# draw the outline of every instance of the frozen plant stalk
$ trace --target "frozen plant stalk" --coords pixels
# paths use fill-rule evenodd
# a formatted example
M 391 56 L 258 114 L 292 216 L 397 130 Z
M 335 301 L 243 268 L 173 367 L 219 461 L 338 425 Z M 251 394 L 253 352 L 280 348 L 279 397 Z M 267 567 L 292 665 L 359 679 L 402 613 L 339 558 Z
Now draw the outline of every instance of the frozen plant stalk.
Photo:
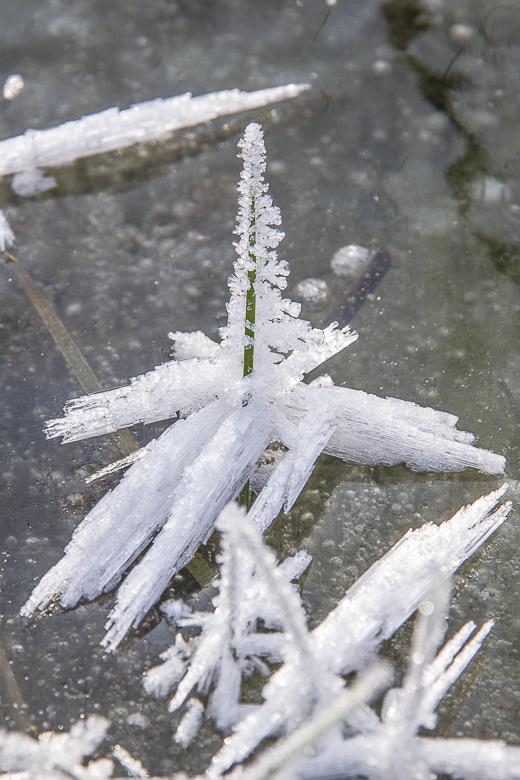
M 266 156 L 261 126 L 249 124 L 240 145 L 244 167 L 239 186 L 239 202 L 237 256 L 229 283 L 228 321 L 217 344 L 200 332 L 171 334 L 177 358 L 131 380 L 128 386 L 79 398 L 66 405 L 64 417 L 47 422 L 47 437 L 62 436 L 64 443 L 105 434 L 126 426 L 182 416 L 156 440 L 149 443 L 141 459 L 132 464 L 117 487 L 102 498 L 77 528 L 63 558 L 41 580 L 20 612 L 28 617 L 58 598 L 63 607 L 72 607 L 82 598 L 92 599 L 117 585 L 132 561 L 145 552 L 120 586 L 115 607 L 109 616 L 104 646 L 114 651 L 131 626 L 135 627 L 162 594 L 173 574 L 189 561 L 200 543 L 207 539 L 222 508 L 241 493 L 270 439 L 279 440 L 287 449 L 252 506 L 249 518 L 263 531 L 284 507 L 287 512 L 297 499 L 321 451 L 358 463 L 406 463 L 415 470 L 455 471 L 470 467 L 489 473 L 503 473 L 505 458 L 472 446 L 474 436 L 456 429 L 457 417 L 396 399 L 382 399 L 362 392 L 334 386 L 328 377 L 305 385 L 304 376 L 358 338 L 348 327 L 340 330 L 335 323 L 322 330 L 299 318 L 300 305 L 281 295 L 287 285 L 288 263 L 277 259 L 276 248 L 282 238 L 280 210 L 273 205 L 263 178 Z

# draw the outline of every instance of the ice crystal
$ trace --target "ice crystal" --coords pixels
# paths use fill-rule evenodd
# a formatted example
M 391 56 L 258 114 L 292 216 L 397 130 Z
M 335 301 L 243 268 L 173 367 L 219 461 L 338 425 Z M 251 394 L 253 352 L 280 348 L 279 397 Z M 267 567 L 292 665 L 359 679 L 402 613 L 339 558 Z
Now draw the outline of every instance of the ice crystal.
M 164 696 L 177 684 L 177 690 L 169 705 L 169 710 L 174 711 L 182 705 L 196 685 L 205 694 L 212 687 L 208 711 L 221 730 L 227 730 L 251 710 L 252 706 L 239 703 L 242 678 L 256 668 L 266 677 L 271 673 L 265 662 L 299 661 L 318 690 L 324 690 L 326 675 L 321 673 L 320 666 L 309 645 L 305 617 L 298 596 L 289 583 L 291 579 L 297 579 L 309 565 L 311 558 L 304 550 L 277 566 L 273 554 L 262 544 L 259 532 L 238 506 L 230 504 L 221 514 L 217 526 L 222 532 L 222 548 L 220 578 L 215 584 L 220 594 L 214 599 L 215 609 L 213 613 L 189 611 L 178 602 L 167 602 L 162 609 L 180 627 L 201 627 L 203 632 L 187 646 L 179 633 L 175 645 L 165 652 L 163 664 L 145 673 L 145 690 L 158 696 Z M 257 631 L 259 620 L 266 631 Z
M 15 240 L 15 237 L 9 224 L 7 219 L 4 214 L 3 210 L 0 209 L 0 249 L 3 253 L 7 249 L 11 247 Z
M 194 97 L 190 93 L 166 99 L 160 98 L 134 105 L 122 112 L 116 107 L 44 130 L 27 130 L 23 135 L 0 141 L 0 177 L 13 173 L 12 187 L 17 194 L 24 196 L 34 195 L 56 186 L 54 178 L 42 174 L 41 168 L 62 166 L 82 157 L 120 149 L 134 144 L 169 138 L 175 130 L 193 126 L 220 117 L 295 97 L 311 86 L 307 84 L 291 84 L 248 93 L 236 89 L 222 91 Z M 22 78 L 13 75 L 11 79 Z
M 476 628 L 472 620 L 463 626 L 435 657 L 435 651 L 445 632 L 448 590 L 444 584 L 431 594 L 420 606 L 409 658 L 408 671 L 400 688 L 389 690 L 383 701 L 380 717 L 363 702 L 355 685 L 348 688 L 287 737 L 262 755 L 245 770 L 237 769 L 228 777 L 243 780 L 319 780 L 329 778 L 362 776 L 372 780 L 428 780 L 436 773 L 451 774 L 457 778 L 511 779 L 520 777 L 520 749 L 500 742 L 469 739 L 447 739 L 418 736 L 419 728 L 434 729 L 436 724 L 435 710 L 444 695 L 465 669 L 481 646 L 493 625 L 493 620 L 486 622 L 470 642 L 466 641 Z M 382 681 L 372 673 L 368 680 L 361 678 L 358 689 L 364 685 L 364 697 Z
M 7 773 L 24 773 L 16 776 L 27 778 L 46 778 L 46 780 L 61 780 L 73 778 L 77 780 L 104 780 L 112 776 L 113 762 L 106 759 L 99 759 L 84 766 L 84 759 L 92 755 L 103 740 L 110 724 L 106 718 L 94 715 L 73 725 L 69 733 L 45 732 L 39 735 L 38 740 L 20 733 L 0 730 L 0 771 Z
M 102 498 L 75 531 L 64 557 L 41 580 L 20 612 L 27 617 L 58 599 L 63 607 L 72 607 L 82 598 L 92 599 L 115 586 L 137 556 L 146 551 L 119 587 L 116 604 L 109 617 L 103 645 L 113 652 L 131 626 L 136 626 L 161 595 L 172 576 L 189 561 L 199 544 L 210 536 L 219 513 L 245 486 L 268 443 L 274 438 L 287 448 L 252 506 L 250 517 L 261 531 L 267 527 L 283 507 L 287 512 L 297 499 L 321 451 L 358 463 L 404 463 L 416 470 L 454 471 L 472 467 L 494 475 L 504 471 L 504 457 L 472 446 L 474 435 L 456 430 L 457 417 L 396 399 L 384 399 L 352 389 L 335 387 L 327 376 L 305 385 L 304 376 L 357 339 L 357 334 L 332 324 L 322 331 L 299 319 L 300 305 L 282 297 L 289 271 L 288 263 L 278 260 L 275 249 L 283 235 L 276 227 L 281 222 L 280 211 L 273 205 L 264 179 L 265 149 L 261 127 L 253 122 L 247 127 L 240 147 L 244 165 L 239 188 L 237 257 L 229 284 L 228 321 L 218 344 L 200 333 L 172 334 L 177 359 L 131 380 L 128 386 L 76 399 L 66 406 L 64 417 L 47 423 L 47 437 L 62 436 L 65 442 L 101 435 L 138 422 L 146 423 L 181 416 L 156 440 L 150 443 L 139 460 L 132 464 L 117 487 Z
M 306 643 L 314 657 L 319 660 L 320 674 L 339 683 L 340 675 L 363 669 L 383 640 L 388 639 L 419 606 L 429 592 L 452 574 L 504 521 L 511 508 L 510 501 L 493 511 L 508 486 L 504 486 L 461 509 L 451 519 L 438 526 L 432 522 L 409 532 L 356 582 L 319 626 L 309 633 Z M 263 691 L 264 703 L 255 708 L 240 721 L 213 760 L 210 774 L 220 775 L 233 764 L 242 762 L 265 738 L 282 731 L 291 732 L 319 707 L 320 703 L 313 694 L 314 678 L 306 674 L 300 660 L 296 657 L 287 661 L 270 679 Z M 430 714 L 420 718 L 431 724 L 430 716 L 444 692 L 443 686 L 450 676 L 445 676 L 442 683 L 438 683 L 440 673 L 433 674 L 432 668 L 429 672 L 431 679 L 428 696 L 421 706 Z M 321 702 L 333 699 L 334 685 L 321 686 Z M 270 598 L 275 599 L 274 593 L 270 590 Z M 453 669 L 462 669 L 460 664 Z

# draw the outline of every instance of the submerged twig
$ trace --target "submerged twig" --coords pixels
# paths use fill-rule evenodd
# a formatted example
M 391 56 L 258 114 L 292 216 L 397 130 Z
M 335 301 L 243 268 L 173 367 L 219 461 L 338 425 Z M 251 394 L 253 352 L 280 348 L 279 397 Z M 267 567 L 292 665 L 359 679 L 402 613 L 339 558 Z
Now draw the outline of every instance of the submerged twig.
M 41 289 L 11 253 L 5 251 L 6 259 L 15 264 L 15 273 L 20 284 L 33 304 L 56 344 L 84 391 L 88 394 L 102 392 L 104 389 L 62 321 L 50 303 Z M 139 446 L 128 429 L 124 428 L 111 433 L 112 437 L 118 447 L 125 457 L 138 450 Z
M 37 733 L 35 728 L 30 722 L 26 712 L 27 705 L 26 705 L 11 666 L 7 653 L 7 648 L 3 637 L 0 633 L 0 687 L 5 704 L 9 705 L 12 717 L 19 729 L 29 734 L 33 735 Z
M 5 256 L 10 262 L 15 263 L 15 273 L 22 287 L 33 304 L 74 374 L 85 392 L 89 394 L 100 392 L 104 389 L 90 366 L 71 336 L 66 327 L 40 288 L 22 267 L 16 257 L 5 250 Z M 147 448 L 140 448 L 130 431 L 125 427 L 110 434 L 114 441 L 125 457 L 118 461 L 97 472 L 87 479 L 87 483 L 126 467 L 137 460 L 145 454 Z M 215 572 L 200 553 L 186 567 L 202 587 L 206 585 L 214 578 Z
M 339 327 L 343 327 L 349 324 L 352 318 L 361 307 L 368 296 L 377 286 L 391 265 L 391 256 L 386 250 L 376 247 L 367 263 L 359 276 L 344 295 L 341 300 L 326 319 L 321 327 L 326 327 L 333 322 L 337 322 Z

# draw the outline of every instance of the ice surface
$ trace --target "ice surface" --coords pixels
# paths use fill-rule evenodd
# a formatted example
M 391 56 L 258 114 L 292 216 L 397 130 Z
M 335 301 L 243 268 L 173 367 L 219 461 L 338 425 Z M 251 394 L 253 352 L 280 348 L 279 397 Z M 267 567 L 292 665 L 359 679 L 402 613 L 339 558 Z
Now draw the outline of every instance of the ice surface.
M 28 195 L 43 191 L 41 187 L 41 178 L 35 173 L 42 167 L 54 167 L 70 163 L 77 158 L 123 148 L 131 145 L 170 137 L 175 130 L 195 125 L 212 119 L 295 97 L 311 86 L 306 84 L 291 84 L 248 93 L 237 90 L 226 90 L 196 97 L 190 93 L 166 99 L 157 99 L 134 105 L 122 111 L 115 107 L 45 130 L 27 130 L 24 135 L 0 141 L 0 176 L 30 171 L 32 178 L 18 179 L 16 185 L 18 194 Z

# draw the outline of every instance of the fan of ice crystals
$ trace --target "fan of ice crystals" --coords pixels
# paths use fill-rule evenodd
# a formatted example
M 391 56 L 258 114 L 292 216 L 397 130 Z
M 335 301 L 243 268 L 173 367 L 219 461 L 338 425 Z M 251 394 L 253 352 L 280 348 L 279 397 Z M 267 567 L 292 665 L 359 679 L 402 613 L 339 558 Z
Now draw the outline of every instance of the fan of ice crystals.
M 267 527 L 283 507 L 288 511 L 298 496 L 321 451 L 358 463 L 406 463 L 415 470 L 454 471 L 472 467 L 488 473 L 503 473 L 505 458 L 472 446 L 474 435 L 456 430 L 457 417 L 396 399 L 383 399 L 359 391 L 336 387 L 327 376 L 308 385 L 302 382 L 303 376 L 358 338 L 348 327 L 341 330 L 334 323 L 322 331 L 299 319 L 299 305 L 281 296 L 289 271 L 288 263 L 278 260 L 275 249 L 284 235 L 275 227 L 281 220 L 279 209 L 273 206 L 264 181 L 265 148 L 260 125 L 249 124 L 240 145 L 244 165 L 240 183 L 236 271 L 230 279 L 231 298 L 220 344 L 200 333 L 173 333 L 176 359 L 132 380 L 128 386 L 80 398 L 67 404 L 64 417 L 47 423 L 47 437 L 62 436 L 64 443 L 103 434 L 137 423 L 182 417 L 142 451 L 140 460 L 132 464 L 117 487 L 104 496 L 76 529 L 63 557 L 41 580 L 20 612 L 27 617 L 58 599 L 63 607 L 73 607 L 81 598 L 92 599 L 115 586 L 138 555 L 147 550 L 119 587 L 116 605 L 109 617 L 103 645 L 113 652 L 131 626 L 136 626 L 161 595 L 174 573 L 189 561 L 199 544 L 209 538 L 220 510 L 245 486 L 266 446 L 274 437 L 288 448 L 255 501 L 250 514 L 260 531 Z
M 145 689 L 163 697 L 177 684 L 177 690 L 169 706 L 171 712 L 181 706 L 195 686 L 208 697 L 207 712 L 222 730 L 234 729 L 206 772 L 206 777 L 219 777 L 233 763 L 243 761 L 266 736 L 288 734 L 238 775 L 244 780 L 262 780 L 282 769 L 287 778 L 321 778 L 364 775 L 375 780 L 429 778 L 429 771 L 460 771 L 463 777 L 473 776 L 478 767 L 492 766 L 485 752 L 488 746 L 507 777 L 514 777 L 520 750 L 495 743 L 417 738 L 419 727 L 435 728 L 437 705 L 474 656 L 494 624 L 491 619 L 467 642 L 476 627 L 471 620 L 433 657 L 442 638 L 449 596 L 448 577 L 503 523 L 511 507 L 510 501 L 493 511 L 506 489 L 507 485 L 465 507 L 440 526 L 430 523 L 406 534 L 392 549 L 366 572 L 318 627 L 308 633 L 301 602 L 287 580 L 299 574 L 309 561 L 291 557 L 278 566 L 242 508 L 229 504 L 216 522 L 222 534 L 221 572 L 214 612 L 193 612 L 180 601 L 166 602 L 164 609 L 180 628 L 200 626 L 203 633 L 187 642 L 179 632 L 174 645 L 163 654 L 164 663 L 145 673 Z M 389 636 L 420 606 L 420 615 L 410 653 L 410 669 L 400 689 L 387 692 L 380 717 L 365 703 L 388 682 L 388 674 L 376 664 L 364 670 L 358 682 L 346 687 L 341 674 L 366 667 L 381 641 Z M 262 705 L 240 705 L 241 679 L 249 663 L 262 671 L 263 659 L 284 664 L 265 686 Z M 185 746 L 196 733 L 204 710 L 200 699 L 192 697 L 177 730 L 176 740 Z M 275 631 L 257 630 L 259 620 Z M 310 746 L 315 746 L 310 758 L 302 758 Z
M 493 620 L 487 621 L 472 639 L 468 641 L 476 626 L 473 620 L 467 623 L 434 655 L 445 632 L 449 590 L 445 583 L 430 594 L 420 605 L 410 653 L 408 671 L 400 688 L 389 690 L 384 698 L 379 717 L 366 703 L 371 692 L 377 693 L 384 678 L 384 670 L 368 669 L 355 684 L 343 691 L 285 739 L 264 753 L 244 770 L 240 768 L 227 776 L 235 780 L 325 780 L 336 777 L 365 777 L 371 780 L 428 780 L 440 774 L 461 778 L 487 780 L 514 780 L 520 778 L 520 748 L 497 741 L 460 738 L 453 739 L 418 736 L 419 728 L 434 729 L 436 724 L 436 708 L 448 690 L 464 671 L 482 644 L 493 625 Z M 217 777 L 210 769 L 207 776 Z
M 264 614 L 265 592 L 273 610 L 280 600 L 274 578 L 276 569 L 271 569 L 271 583 L 262 572 L 263 589 L 258 588 L 258 601 L 249 591 L 239 588 L 233 605 L 218 603 L 214 614 L 190 615 L 190 623 L 203 626 L 197 650 L 185 675 L 178 656 L 187 650 L 178 639 L 164 664 L 146 673 L 146 688 L 158 695 L 166 695 L 169 689 L 180 680 L 177 692 L 170 704 L 170 710 L 180 705 L 198 679 L 209 685 L 211 673 L 218 680 L 217 687 L 227 695 L 210 696 L 208 713 L 221 723 L 225 722 L 227 710 L 240 717 L 214 759 L 208 774 L 219 776 L 233 764 L 243 762 L 266 737 L 294 731 L 307 718 L 318 714 L 334 702 L 344 686 L 342 675 L 365 668 L 380 644 L 398 629 L 420 605 L 430 591 L 444 582 L 503 523 L 511 509 L 511 501 L 495 509 L 508 484 L 462 508 L 450 519 L 439 525 L 429 523 L 410 531 L 353 584 L 339 603 L 316 628 L 309 632 L 304 631 L 305 618 L 296 594 L 292 592 L 291 614 L 297 617 L 300 625 L 296 630 L 284 613 L 278 616 L 278 623 L 284 630 L 285 639 L 291 636 L 292 652 L 285 655 L 283 665 L 269 680 L 261 693 L 265 703 L 240 710 L 237 706 L 240 689 L 233 668 L 222 664 L 216 651 L 215 658 L 197 666 L 195 660 L 202 646 L 226 646 L 222 622 L 226 624 L 231 647 L 235 657 L 262 646 L 255 633 L 250 640 L 255 621 L 250 619 L 247 633 L 236 633 L 235 626 L 244 624 L 239 610 L 243 609 L 249 618 Z M 245 557 L 246 546 L 258 560 L 262 554 L 262 539 L 236 507 L 228 506 L 218 520 L 224 534 L 221 584 L 229 588 L 228 574 L 235 555 Z M 360 715 L 352 727 L 359 732 L 366 728 Z M 273 652 L 268 635 L 264 640 L 266 653 Z M 176 623 L 184 625 L 178 603 Z M 174 657 L 177 664 L 168 665 Z M 242 607 L 242 592 L 246 600 Z

